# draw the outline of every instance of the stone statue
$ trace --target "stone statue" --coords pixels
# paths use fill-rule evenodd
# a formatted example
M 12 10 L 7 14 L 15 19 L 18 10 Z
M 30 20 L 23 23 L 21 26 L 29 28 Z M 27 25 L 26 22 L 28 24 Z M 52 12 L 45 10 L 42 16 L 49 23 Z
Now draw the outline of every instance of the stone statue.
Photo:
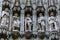
M 57 24 L 57 20 L 55 16 L 54 18 L 54 13 L 52 11 L 49 18 L 48 17 L 48 22 L 50 27 L 50 31 L 55 30 L 59 29 L 58 28 Z
M 45 27 L 45 17 L 41 14 L 43 13 L 39 13 L 38 22 L 38 27 L 39 31 L 43 31 L 44 33 Z
M 25 18 L 25 32 L 27 30 L 31 31 L 32 24 L 32 20 L 29 13 L 28 13 L 26 17 Z
M 3 10 L 2 12 L 1 21 L 1 25 L 3 33 L 6 33 L 4 32 L 8 29 L 9 23 L 9 15 L 8 8 L 5 8 L 4 12 Z
M 20 31 L 20 20 L 18 16 L 18 13 L 15 13 L 13 17 L 13 26 L 12 24 L 13 30 L 17 30 Z

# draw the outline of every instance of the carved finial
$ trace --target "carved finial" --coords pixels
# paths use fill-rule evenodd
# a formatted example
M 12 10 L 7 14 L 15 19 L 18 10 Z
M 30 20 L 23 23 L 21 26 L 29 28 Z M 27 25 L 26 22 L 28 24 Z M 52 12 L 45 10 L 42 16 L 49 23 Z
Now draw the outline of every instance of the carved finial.
M 42 0 L 38 0 L 38 6 L 43 6 L 43 1 Z
M 15 6 L 20 6 L 20 1 L 19 0 L 15 0 Z
M 48 5 L 51 6 L 49 5 L 54 5 L 54 0 L 48 0 Z
M 26 6 L 31 6 L 31 0 L 26 0 Z

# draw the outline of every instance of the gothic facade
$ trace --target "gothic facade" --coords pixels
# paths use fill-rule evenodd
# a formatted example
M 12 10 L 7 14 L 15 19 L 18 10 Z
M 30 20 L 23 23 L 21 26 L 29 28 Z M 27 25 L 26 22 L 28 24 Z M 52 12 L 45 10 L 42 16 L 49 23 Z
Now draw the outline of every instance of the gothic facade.
M 59 37 L 60 33 L 60 0 L 0 0 L 0 39 L 4 38 L 2 39 L 7 40 L 28 40 L 26 39 L 33 40 L 60 40 L 60 35 Z

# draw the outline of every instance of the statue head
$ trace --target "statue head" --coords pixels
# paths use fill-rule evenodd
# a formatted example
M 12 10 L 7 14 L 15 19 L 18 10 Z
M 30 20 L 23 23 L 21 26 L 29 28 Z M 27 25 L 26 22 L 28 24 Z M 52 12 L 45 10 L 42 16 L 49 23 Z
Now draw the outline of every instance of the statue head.
M 39 13 L 39 17 L 43 16 L 43 14 L 41 13 Z
M 54 12 L 52 12 L 51 11 L 50 16 L 54 16 Z
M 7 8 L 5 8 L 5 11 L 8 12 L 10 10 Z
M 28 13 L 25 15 L 28 17 L 30 17 L 30 14 Z
M 14 16 L 18 16 L 18 12 L 17 14 L 15 11 Z

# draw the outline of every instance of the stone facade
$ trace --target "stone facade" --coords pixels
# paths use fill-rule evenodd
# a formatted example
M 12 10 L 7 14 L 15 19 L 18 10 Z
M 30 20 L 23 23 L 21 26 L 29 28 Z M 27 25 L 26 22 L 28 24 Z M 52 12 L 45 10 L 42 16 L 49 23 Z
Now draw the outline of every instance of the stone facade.
M 60 36 L 60 0 L 0 0 L 0 39 L 3 40 L 3 39 L 10 40 L 59 40 L 60 39 L 59 34 Z

